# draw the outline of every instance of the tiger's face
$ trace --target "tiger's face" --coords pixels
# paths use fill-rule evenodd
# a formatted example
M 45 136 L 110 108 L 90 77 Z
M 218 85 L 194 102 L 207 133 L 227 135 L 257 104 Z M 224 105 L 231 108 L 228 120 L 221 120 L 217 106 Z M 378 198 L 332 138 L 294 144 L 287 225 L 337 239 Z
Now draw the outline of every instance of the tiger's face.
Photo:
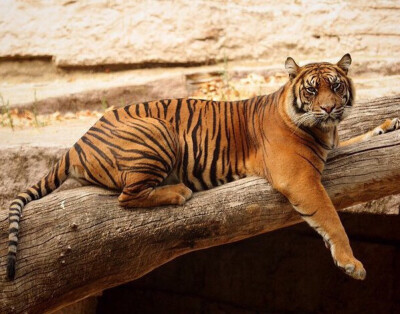
M 345 54 L 337 64 L 325 63 L 315 63 L 306 65 L 302 67 L 298 66 L 294 60 L 289 57 L 286 61 L 285 66 L 289 74 L 291 91 L 289 94 L 287 106 L 289 116 L 297 126 L 308 127 L 317 127 L 323 129 L 330 129 L 338 125 L 346 116 L 349 112 L 352 106 L 354 97 L 354 88 L 351 80 L 347 75 L 351 60 L 350 54 Z

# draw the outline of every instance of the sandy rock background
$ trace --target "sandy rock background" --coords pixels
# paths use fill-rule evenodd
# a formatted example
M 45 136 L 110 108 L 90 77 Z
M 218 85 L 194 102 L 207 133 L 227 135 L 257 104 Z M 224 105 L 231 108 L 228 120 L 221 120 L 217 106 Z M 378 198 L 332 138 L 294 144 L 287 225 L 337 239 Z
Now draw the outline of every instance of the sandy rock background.
M 396 1 L 330 1 L 284 0 L 280 1 L 246 0 L 225 1 L 191 0 L 165 1 L 133 1 L 111 0 L 88 1 L 48 0 L 23 1 L 3 0 L 0 4 L 0 57 L 49 57 L 59 66 L 66 67 L 129 64 L 133 65 L 176 64 L 205 64 L 228 58 L 232 60 L 244 59 L 263 60 L 274 64 L 288 54 L 303 60 L 338 57 L 347 52 L 366 58 L 377 57 L 396 58 L 395 52 L 400 50 L 400 30 L 398 23 L 400 16 L 400 4 Z

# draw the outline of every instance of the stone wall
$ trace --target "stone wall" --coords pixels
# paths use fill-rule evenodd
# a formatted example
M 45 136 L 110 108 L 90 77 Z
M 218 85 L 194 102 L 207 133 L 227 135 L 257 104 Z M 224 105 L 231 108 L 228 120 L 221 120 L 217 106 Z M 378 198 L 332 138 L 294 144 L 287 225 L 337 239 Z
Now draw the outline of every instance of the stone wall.
M 181 64 L 187 65 L 212 63 L 225 57 L 233 60 L 246 59 L 279 63 L 289 54 L 302 60 L 337 58 L 349 51 L 356 58 L 395 58 L 393 51 L 400 51 L 400 30 L 398 23 L 400 16 L 400 4 L 395 1 L 332 1 L 283 0 L 279 1 L 251 0 L 217 1 L 202 0 L 148 1 L 99 0 L 95 1 L 41 0 L 29 1 L 1 0 L 0 5 L 0 58 L 42 57 L 52 59 L 57 65 L 66 67 L 128 64 L 143 67 L 156 64 L 166 65 Z

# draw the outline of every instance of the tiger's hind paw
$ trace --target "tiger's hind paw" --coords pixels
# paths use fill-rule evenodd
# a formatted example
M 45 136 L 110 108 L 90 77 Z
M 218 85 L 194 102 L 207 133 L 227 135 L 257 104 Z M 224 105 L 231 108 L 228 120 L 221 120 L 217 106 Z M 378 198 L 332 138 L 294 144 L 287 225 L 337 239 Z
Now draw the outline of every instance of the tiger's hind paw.
M 182 183 L 180 183 L 176 185 L 176 190 L 174 191 L 181 195 L 186 199 L 184 200 L 189 200 L 192 196 L 193 193 L 192 190 Z

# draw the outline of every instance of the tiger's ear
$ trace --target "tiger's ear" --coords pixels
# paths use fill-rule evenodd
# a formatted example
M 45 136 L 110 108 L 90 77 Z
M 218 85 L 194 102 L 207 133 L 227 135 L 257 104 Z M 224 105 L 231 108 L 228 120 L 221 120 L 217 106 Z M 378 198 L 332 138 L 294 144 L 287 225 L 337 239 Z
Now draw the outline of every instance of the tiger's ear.
M 349 53 L 348 53 L 344 55 L 337 64 L 338 67 L 340 68 L 347 74 L 352 61 L 351 57 Z
M 285 62 L 285 67 L 289 75 L 289 77 L 291 80 L 295 78 L 299 72 L 300 67 L 297 65 L 293 58 L 289 57 L 288 57 Z

